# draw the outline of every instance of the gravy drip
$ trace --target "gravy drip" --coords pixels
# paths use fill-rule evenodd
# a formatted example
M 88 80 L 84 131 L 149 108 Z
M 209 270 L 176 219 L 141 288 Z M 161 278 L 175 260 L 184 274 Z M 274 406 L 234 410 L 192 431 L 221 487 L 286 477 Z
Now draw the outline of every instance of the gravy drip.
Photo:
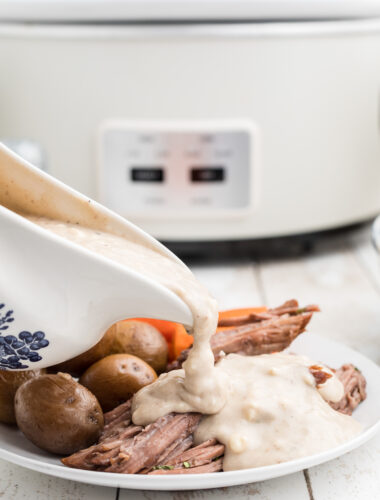
M 216 330 L 218 315 L 217 303 L 183 264 L 141 245 L 115 235 L 67 223 L 34 216 L 26 216 L 29 220 L 56 234 L 157 281 L 177 294 L 191 309 L 194 320 L 193 328 L 194 344 L 182 369 L 163 374 L 152 384 L 140 390 L 135 396 L 133 402 L 133 423 L 140 425 L 145 425 L 170 412 L 202 412 L 204 416 L 196 432 L 195 437 L 197 444 L 214 437 L 226 446 L 223 467 L 226 471 L 273 464 L 316 453 L 340 444 L 360 432 L 361 426 L 351 417 L 339 413 L 332 409 L 326 401 L 339 401 L 343 394 L 343 385 L 332 372 L 325 384 L 318 386 L 308 368 L 316 363 L 305 357 L 281 353 L 249 357 L 233 354 L 224 357 L 214 367 L 214 357 L 210 345 L 210 337 Z
M 193 316 L 193 327 L 191 332 L 194 337 L 194 345 L 188 358 L 183 366 L 185 376 L 169 378 L 156 386 L 151 397 L 147 396 L 133 412 L 133 422 L 146 424 L 172 411 L 181 412 L 193 411 L 209 414 L 219 411 L 225 403 L 225 397 L 222 380 L 215 375 L 214 358 L 210 345 L 210 337 L 216 330 L 218 318 L 218 308 L 216 302 L 185 265 L 142 245 L 119 236 L 70 223 L 34 216 L 24 216 L 30 221 L 55 234 L 131 269 L 160 283 L 178 295 L 189 307 Z

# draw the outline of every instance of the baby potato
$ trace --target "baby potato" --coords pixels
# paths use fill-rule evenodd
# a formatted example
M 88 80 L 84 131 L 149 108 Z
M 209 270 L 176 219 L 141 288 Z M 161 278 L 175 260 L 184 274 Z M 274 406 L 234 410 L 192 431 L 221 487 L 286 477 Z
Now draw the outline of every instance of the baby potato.
M 17 389 L 26 381 L 39 376 L 45 373 L 45 370 L 36 370 L 16 371 L 0 370 L 0 422 L 8 424 L 16 424 L 16 420 L 14 408 L 14 400 Z
M 69 374 L 60 373 L 42 375 L 36 378 L 32 378 L 18 388 L 15 398 L 15 412 L 17 423 L 20 429 L 28 439 L 41 449 L 60 455 L 68 455 L 93 444 L 98 438 L 104 426 L 103 412 L 95 396 L 87 389 L 74 380 Z
M 108 331 L 112 337 L 112 353 L 124 353 L 131 354 L 140 358 L 150 365 L 157 373 L 161 373 L 166 368 L 168 356 L 168 347 L 166 341 L 160 332 L 156 328 L 149 324 L 142 321 L 132 320 L 121 321 L 112 326 Z
M 112 353 L 113 333 L 110 328 L 98 343 L 88 350 L 81 354 L 73 358 L 48 368 L 48 373 L 55 373 L 62 372 L 67 373 L 75 377 L 80 377 L 88 367 L 100 359 Z
M 74 377 L 79 377 L 93 364 L 99 360 L 109 355 L 123 353 L 135 355 L 148 363 L 157 373 L 161 373 L 166 368 L 168 356 L 168 346 L 163 336 L 156 328 L 149 324 L 142 321 L 132 320 L 125 320 L 114 324 L 108 329 L 103 337 L 97 344 L 87 351 L 73 358 L 61 363 L 48 368 L 49 373 L 63 372 L 68 373 Z
M 153 368 L 140 358 L 129 354 L 112 354 L 98 361 L 86 370 L 79 380 L 80 384 L 86 387 L 97 397 L 104 412 L 109 411 L 130 398 L 141 388 L 153 382 L 157 376 Z

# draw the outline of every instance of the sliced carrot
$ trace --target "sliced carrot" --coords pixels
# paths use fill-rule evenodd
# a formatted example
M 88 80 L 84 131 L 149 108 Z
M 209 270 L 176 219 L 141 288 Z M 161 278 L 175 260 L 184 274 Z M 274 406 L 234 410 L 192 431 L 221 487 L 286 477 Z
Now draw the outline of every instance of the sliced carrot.
M 177 324 L 177 327 L 173 339 L 173 355 L 175 360 L 181 353 L 181 352 L 191 346 L 193 342 L 193 337 L 186 332 L 185 328 L 181 325 Z
M 262 313 L 267 311 L 267 307 L 263 306 L 261 307 L 232 309 L 219 312 L 219 320 L 224 319 L 228 319 L 241 317 L 248 316 L 251 314 L 257 314 Z M 219 328 L 218 326 L 217 331 L 222 331 L 227 329 L 234 328 L 233 326 L 224 326 Z
M 232 309 L 231 309 L 219 312 L 219 319 L 223 318 L 223 319 L 227 318 L 243 316 L 246 316 L 250 314 L 256 314 L 260 313 L 265 312 L 267 311 L 267 307 L 263 306 L 261 307 Z

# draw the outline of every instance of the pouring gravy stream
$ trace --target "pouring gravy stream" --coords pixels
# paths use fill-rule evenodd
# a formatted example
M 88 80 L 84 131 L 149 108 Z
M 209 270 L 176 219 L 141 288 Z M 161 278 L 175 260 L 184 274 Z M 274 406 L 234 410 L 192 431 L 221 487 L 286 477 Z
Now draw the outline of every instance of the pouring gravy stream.
M 308 367 L 316 363 L 305 357 L 281 353 L 249 357 L 233 354 L 224 357 L 215 365 L 210 343 L 211 336 L 216 330 L 218 319 L 217 303 L 196 279 L 188 268 L 149 248 L 112 234 L 68 223 L 35 216 L 24 216 L 29 220 L 43 228 L 155 280 L 174 292 L 189 306 L 194 318 L 192 333 L 194 337 L 194 344 L 182 369 L 163 374 L 152 384 L 140 390 L 135 396 L 133 402 L 133 420 L 135 424 L 145 425 L 170 412 L 199 412 L 205 415 L 196 431 L 195 440 L 199 442 L 215 437 L 226 446 L 223 466 L 224 470 L 233 470 L 277 463 L 322 451 L 340 444 L 360 432 L 362 426 L 351 417 L 338 413 L 330 407 L 327 401 L 338 401 L 343 396 L 343 385 L 333 374 L 322 387 L 317 387 Z

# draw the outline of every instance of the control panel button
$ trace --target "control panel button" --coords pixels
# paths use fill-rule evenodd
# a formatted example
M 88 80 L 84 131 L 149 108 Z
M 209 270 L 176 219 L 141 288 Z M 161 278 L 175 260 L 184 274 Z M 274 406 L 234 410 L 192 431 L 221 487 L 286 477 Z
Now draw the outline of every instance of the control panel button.
M 191 169 L 191 182 L 220 182 L 224 181 L 225 177 L 225 169 L 222 167 L 195 167 Z
M 164 182 L 164 169 L 156 167 L 134 167 L 130 169 L 130 177 L 132 181 L 139 182 Z

